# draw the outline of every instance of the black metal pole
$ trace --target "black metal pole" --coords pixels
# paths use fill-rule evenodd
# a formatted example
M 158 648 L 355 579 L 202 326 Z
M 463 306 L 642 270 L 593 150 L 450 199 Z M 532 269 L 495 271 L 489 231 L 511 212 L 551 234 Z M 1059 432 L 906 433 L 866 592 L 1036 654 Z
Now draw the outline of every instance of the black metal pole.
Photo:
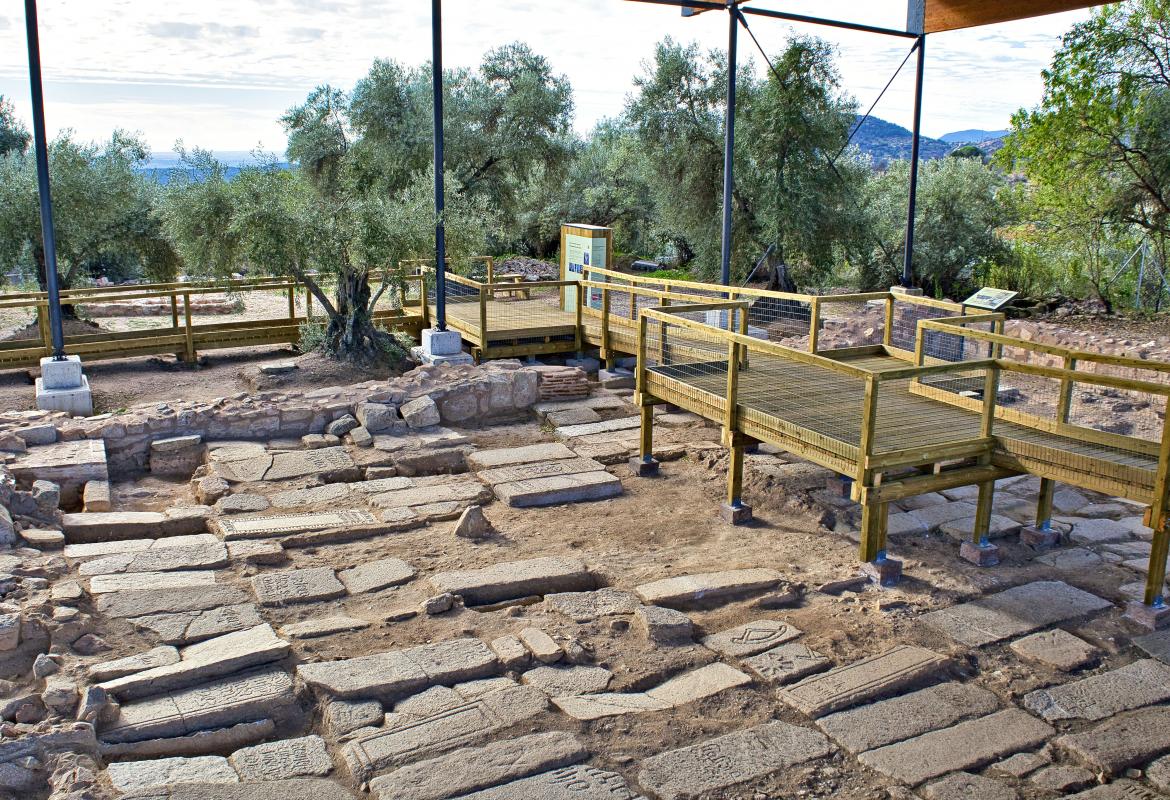
M 444 209 L 444 146 L 443 123 L 443 82 L 441 16 L 441 0 L 432 0 L 432 21 L 433 121 L 434 184 L 436 221 L 435 230 L 436 254 L 436 330 L 446 331 L 445 306 L 445 231 L 443 219 Z
M 916 76 L 909 186 L 907 227 L 903 271 L 901 283 L 904 288 L 913 287 L 913 255 L 915 228 L 916 201 L 920 155 L 920 141 L 921 113 L 925 59 L 925 35 L 920 35 L 916 43 L 917 53 L 917 67 Z
M 34 145 L 37 168 L 41 223 L 45 265 L 45 275 L 52 346 L 52 356 L 55 361 L 65 359 L 52 208 L 42 85 L 36 0 L 25 0 L 28 57 L 33 111 Z
M 730 285 L 730 276 L 733 192 L 734 130 L 736 99 L 737 47 L 738 16 L 734 5 L 729 3 L 728 74 L 725 133 L 721 266 L 721 281 L 725 286 Z

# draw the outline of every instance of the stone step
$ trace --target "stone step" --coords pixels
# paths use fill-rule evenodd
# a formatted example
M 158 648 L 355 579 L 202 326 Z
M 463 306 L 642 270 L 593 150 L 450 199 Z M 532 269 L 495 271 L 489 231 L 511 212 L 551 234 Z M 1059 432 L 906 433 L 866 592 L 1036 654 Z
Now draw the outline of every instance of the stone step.
M 547 697 L 535 688 L 517 685 L 505 680 L 508 685 L 496 689 L 496 682 L 475 682 L 489 684 L 482 694 L 474 683 L 456 687 L 451 701 L 424 715 L 397 715 L 392 725 L 355 738 L 343 746 L 342 755 L 349 772 L 357 783 L 364 782 L 377 773 L 436 755 L 483 740 L 500 731 L 543 712 L 547 707 Z
M 623 488 L 619 478 L 599 469 L 598 471 L 535 478 L 497 484 L 493 488 L 497 498 L 513 507 L 534 507 L 605 499 L 622 494 Z
M 1009 709 L 862 753 L 857 758 L 862 765 L 909 785 L 915 785 L 951 772 L 978 768 L 1013 753 L 1038 747 L 1056 732 L 1052 727 L 1020 710 Z
M 918 647 L 902 645 L 878 654 L 803 680 L 779 690 L 778 697 L 785 703 L 814 718 L 882 698 L 944 674 L 949 660 L 933 651 Z
M 777 586 L 783 579 L 783 575 L 776 570 L 766 569 L 747 569 L 688 575 L 665 579 L 637 586 L 635 591 L 645 604 L 673 607 L 684 607 L 700 602 L 740 596 Z
M 466 605 L 482 605 L 534 595 L 592 590 L 596 588 L 597 581 L 584 562 L 578 559 L 555 557 L 547 557 L 520 561 L 499 563 L 482 569 L 434 573 L 429 580 L 436 593 L 448 592 L 462 596 Z
M 291 675 L 276 667 L 270 666 L 169 693 L 122 704 L 115 719 L 100 730 L 101 741 L 114 744 L 186 735 L 200 731 L 264 719 L 299 716 Z
M 498 672 L 499 664 L 493 652 L 479 639 L 465 638 L 336 661 L 299 664 L 296 671 L 299 679 L 318 693 L 326 696 L 347 699 L 376 699 L 389 702 L 435 685 L 448 685 L 493 675 Z
M 589 755 L 585 745 L 572 733 L 555 731 L 502 740 L 478 747 L 463 748 L 442 756 L 418 762 L 372 779 L 369 790 L 381 800 L 445 800 L 496 786 L 583 761 Z
M 114 541 L 136 538 L 150 539 L 203 533 L 207 528 L 207 522 L 213 511 L 207 506 L 172 507 L 165 512 L 90 512 L 68 513 L 62 515 L 61 526 L 68 543 L 88 543 Z
M 1029 633 L 1043 627 L 1083 617 L 1111 607 L 1111 602 L 1060 581 L 1039 581 L 1019 586 L 969 602 L 923 615 L 920 619 L 929 626 L 946 634 L 960 644 L 976 647 Z
M 821 717 L 816 724 L 824 732 L 850 753 L 855 754 L 891 744 L 949 726 L 969 718 L 987 715 L 997 710 L 999 703 L 994 693 L 973 685 L 951 682 L 941 684 L 889 699 Z
M 650 757 L 644 761 L 637 779 L 639 784 L 661 800 L 684 800 L 763 778 L 776 772 L 828 755 L 831 747 L 827 739 L 818 732 L 779 721 L 774 721 Z
M 158 666 L 103 682 L 100 686 L 120 700 L 130 700 L 182 689 L 218 677 L 227 675 L 284 658 L 291 651 L 288 642 L 278 637 L 270 625 L 262 624 L 252 628 L 227 634 L 185 647 L 178 662 Z
M 1050 722 L 1065 719 L 1101 720 L 1122 712 L 1170 700 L 1170 666 L 1153 659 L 1143 659 L 1114 670 L 1069 683 L 1031 692 L 1024 697 L 1024 707 Z

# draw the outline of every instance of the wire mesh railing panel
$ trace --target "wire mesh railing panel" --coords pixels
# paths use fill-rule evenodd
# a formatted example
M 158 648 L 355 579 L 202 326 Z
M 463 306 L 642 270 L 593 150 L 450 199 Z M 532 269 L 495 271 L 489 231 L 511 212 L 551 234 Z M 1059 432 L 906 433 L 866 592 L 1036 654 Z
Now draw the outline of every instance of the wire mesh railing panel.
M 823 296 L 821 300 L 818 350 L 849 348 L 882 344 L 884 339 L 886 304 L 884 300 L 836 300 L 831 296 Z
M 750 304 L 748 315 L 748 333 L 755 338 L 766 339 L 799 349 L 807 349 L 811 320 L 811 302 L 768 295 L 760 296 L 744 295 L 740 299 L 747 300 Z
M 933 448 L 981 438 L 981 405 L 986 387 L 986 368 L 966 370 L 958 368 L 951 372 L 923 377 L 920 383 L 936 391 L 972 400 L 966 407 L 911 392 L 913 379 L 883 380 L 879 385 L 873 447 L 875 453 L 919 450 L 924 452 Z
M 1109 387 L 1073 381 L 1067 389 L 1068 395 L 1067 420 L 1069 424 L 1154 442 L 1160 442 L 1165 421 L 1166 398 L 1149 392 Z
M 900 299 L 895 295 L 893 301 L 893 311 L 890 323 L 890 346 L 913 352 L 916 345 L 919 323 L 926 320 L 955 317 L 961 314 L 961 308 L 944 308 Z M 948 361 L 966 360 L 961 348 L 964 340 L 934 332 L 925 339 L 927 357 Z
M 507 335 L 511 338 L 521 338 L 527 330 L 535 337 L 542 336 L 541 329 L 557 328 L 576 325 L 576 301 L 571 293 L 579 290 L 571 286 L 567 291 L 563 287 L 522 281 L 502 288 L 497 284 L 490 290 L 486 305 L 487 327 L 489 334 Z M 555 335 L 566 335 L 562 332 Z

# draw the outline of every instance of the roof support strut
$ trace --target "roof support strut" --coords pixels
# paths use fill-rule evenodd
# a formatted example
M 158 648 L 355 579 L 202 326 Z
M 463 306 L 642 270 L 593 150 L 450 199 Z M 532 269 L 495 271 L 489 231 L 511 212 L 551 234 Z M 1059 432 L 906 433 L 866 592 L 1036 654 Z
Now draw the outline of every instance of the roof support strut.
M 913 287 L 913 254 L 915 230 L 917 191 L 920 157 L 920 131 L 925 59 L 925 49 L 926 35 L 919 35 L 916 45 L 917 53 L 917 62 L 914 103 L 908 201 L 908 215 L 906 228 L 904 261 L 901 285 L 906 288 Z

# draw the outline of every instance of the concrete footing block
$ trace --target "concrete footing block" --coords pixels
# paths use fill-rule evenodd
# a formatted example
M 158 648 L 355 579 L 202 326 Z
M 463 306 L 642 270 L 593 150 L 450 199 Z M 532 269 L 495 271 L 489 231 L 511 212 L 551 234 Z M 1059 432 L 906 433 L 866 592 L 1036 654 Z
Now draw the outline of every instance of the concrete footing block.
M 416 346 L 411 349 L 412 356 L 421 363 L 431 365 L 467 365 L 474 364 L 474 360 L 472 356 L 466 353 L 460 352 L 454 355 L 430 355 L 424 352 L 423 346 Z
M 73 388 L 46 388 L 42 378 L 37 378 L 35 382 L 35 395 L 37 408 L 43 410 L 62 411 L 75 416 L 85 417 L 93 415 L 93 404 L 92 393 L 86 376 L 81 375 L 81 385 Z
M 1138 600 L 1132 600 L 1127 604 L 1124 618 L 1148 630 L 1159 630 L 1170 627 L 1170 607 L 1164 604 L 1153 606 Z
M 969 541 L 963 541 L 960 547 L 960 557 L 980 567 L 996 566 L 1000 563 L 998 546 L 991 544 L 979 544 Z
M 1053 548 L 1060 544 L 1061 536 L 1058 530 L 1051 528 L 1047 529 L 1033 525 L 1021 528 L 1019 536 L 1020 543 L 1031 547 L 1035 550 L 1045 550 Z
M 458 331 L 448 329 L 440 331 L 434 328 L 428 328 L 421 331 L 421 340 L 423 353 L 429 356 L 447 356 L 458 355 L 462 353 L 462 337 Z
M 746 524 L 752 520 L 752 510 L 750 506 L 741 503 L 739 504 L 724 504 L 720 506 L 719 515 L 721 519 L 730 524 L 735 525 Z
M 885 557 L 861 564 L 860 573 L 869 578 L 882 587 L 891 587 L 898 584 L 902 575 L 903 561 Z
M 653 477 L 658 475 L 660 462 L 656 459 L 652 458 L 648 460 L 644 459 L 640 456 L 634 456 L 629 459 L 629 465 L 635 476 L 640 477 Z

